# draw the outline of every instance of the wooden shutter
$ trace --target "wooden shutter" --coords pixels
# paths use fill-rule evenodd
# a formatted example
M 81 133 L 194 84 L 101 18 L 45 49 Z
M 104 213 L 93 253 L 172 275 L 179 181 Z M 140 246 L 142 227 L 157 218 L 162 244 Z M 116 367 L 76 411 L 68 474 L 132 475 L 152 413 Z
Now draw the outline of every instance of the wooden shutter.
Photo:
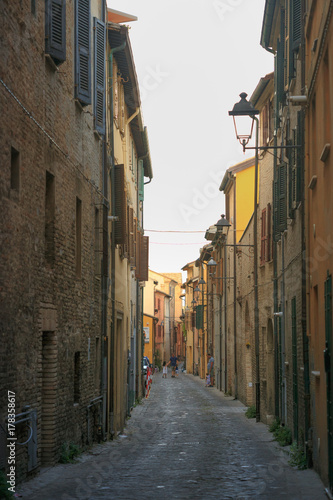
M 143 160 L 139 160 L 138 163 L 138 191 L 139 201 L 143 201 L 144 199 L 144 173 Z
M 272 243 L 271 224 L 271 216 L 272 218 L 271 211 L 271 205 L 272 204 L 268 203 L 267 208 L 267 246 L 266 257 L 266 261 L 270 261 L 272 258 Z
M 266 260 L 266 243 L 267 239 L 266 232 L 266 209 L 262 209 L 261 222 L 261 248 L 260 261 L 260 265 L 261 265 L 265 264 Z
M 129 258 L 131 266 L 131 268 L 135 268 L 135 264 L 134 243 L 134 225 L 133 208 L 129 207 L 129 218 L 128 223 L 129 229 L 128 234 L 129 232 Z
M 278 168 L 278 174 L 279 172 L 278 179 L 278 230 L 281 234 L 286 228 L 287 216 L 287 199 L 286 195 L 287 187 L 287 166 L 283 161 Z
M 273 183 L 273 237 L 274 241 L 278 241 L 279 237 L 278 228 L 277 229 L 278 223 L 278 218 L 277 214 L 278 210 L 278 190 L 277 173 L 273 176 L 275 177 Z
M 285 33 L 284 18 L 285 16 L 284 9 L 281 9 L 281 17 L 280 38 L 277 42 L 276 67 L 275 75 L 276 79 L 275 83 L 276 95 L 276 121 L 275 128 L 279 128 L 279 120 L 280 122 L 279 113 L 279 109 L 284 97 L 284 49 L 285 39 L 284 41 Z
M 75 97 L 80 101 L 82 105 L 86 105 L 91 104 L 91 73 L 90 50 L 90 0 L 76 0 L 76 12 L 75 35 L 76 39 L 75 62 Z
M 46 0 L 45 5 L 45 52 L 52 57 L 56 64 L 60 64 L 66 60 L 66 0 Z
M 127 204 L 125 187 L 124 168 L 124 165 L 114 165 L 115 197 L 115 216 L 119 218 L 115 223 L 115 232 L 114 236 L 115 240 L 115 244 L 125 244 L 126 240 L 126 212 Z
M 139 276 L 140 281 L 148 281 L 148 269 L 149 247 L 149 237 L 141 235 L 140 252 L 140 278 Z
M 291 48 L 293 51 L 298 50 L 299 46 L 301 42 L 302 30 L 302 15 L 301 0 L 291 0 L 291 29 Z
M 94 17 L 94 47 L 95 51 L 94 56 L 94 112 L 95 128 L 100 134 L 105 135 L 105 27 L 104 23 Z
M 290 10 L 287 6 L 284 12 L 285 12 L 285 19 L 284 30 L 285 28 L 284 41 L 285 46 L 284 51 L 284 85 L 285 89 L 288 87 L 290 79 L 289 77 L 290 73 Z
M 196 328 L 199 329 L 203 329 L 203 306 L 201 305 L 197 305 L 195 309 L 196 311 Z

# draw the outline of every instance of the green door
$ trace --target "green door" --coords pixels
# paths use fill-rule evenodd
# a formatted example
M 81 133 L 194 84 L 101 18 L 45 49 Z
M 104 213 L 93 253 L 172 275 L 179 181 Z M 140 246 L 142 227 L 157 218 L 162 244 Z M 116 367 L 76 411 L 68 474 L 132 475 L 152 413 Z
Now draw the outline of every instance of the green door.
M 327 419 L 328 441 L 328 465 L 330 489 L 333 491 L 333 373 L 331 360 L 332 346 L 332 276 L 328 275 L 325 284 L 325 324 L 326 346 L 324 352 L 327 392 Z

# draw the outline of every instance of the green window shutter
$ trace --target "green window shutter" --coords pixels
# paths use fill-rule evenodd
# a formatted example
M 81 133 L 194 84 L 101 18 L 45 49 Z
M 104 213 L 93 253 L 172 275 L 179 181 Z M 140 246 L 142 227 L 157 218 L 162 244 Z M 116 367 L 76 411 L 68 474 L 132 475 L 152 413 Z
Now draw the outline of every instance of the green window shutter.
M 276 98 L 276 128 L 279 128 L 279 112 L 280 106 L 283 102 L 284 92 L 284 42 L 278 41 L 277 47 L 276 62 L 276 82 L 275 86 Z
M 138 163 L 138 189 L 139 201 L 143 201 L 144 199 L 144 173 L 143 160 L 139 160 Z
M 203 327 L 203 307 L 202 305 L 198 305 L 197 307 L 196 305 L 196 328 L 198 329 L 202 329 Z
M 95 128 L 100 134 L 105 135 L 105 24 L 96 18 L 94 18 L 94 47 L 95 51 L 94 56 L 94 110 Z
M 115 244 L 120 244 L 124 245 L 126 243 L 127 235 L 126 229 L 127 215 L 127 203 L 125 187 L 125 182 L 124 165 L 123 164 L 114 166 L 115 198 L 115 215 L 118 219 L 115 223 L 115 232 L 114 236 L 115 240 Z
M 291 50 L 298 50 L 299 46 L 301 42 L 302 30 L 302 15 L 301 0 L 291 0 L 290 9 L 291 7 Z
M 45 52 L 51 56 L 56 64 L 60 64 L 66 60 L 66 0 L 45 0 Z
M 286 229 L 287 217 L 287 166 L 283 161 L 278 168 L 278 231 L 281 233 Z
M 76 11 L 75 34 L 75 97 L 80 101 L 82 105 L 86 105 L 91 104 L 91 72 L 90 49 L 90 0 L 76 0 Z
M 278 230 L 278 187 L 277 172 L 275 175 L 276 177 L 273 182 L 273 240 L 277 242 L 280 238 L 280 234 Z

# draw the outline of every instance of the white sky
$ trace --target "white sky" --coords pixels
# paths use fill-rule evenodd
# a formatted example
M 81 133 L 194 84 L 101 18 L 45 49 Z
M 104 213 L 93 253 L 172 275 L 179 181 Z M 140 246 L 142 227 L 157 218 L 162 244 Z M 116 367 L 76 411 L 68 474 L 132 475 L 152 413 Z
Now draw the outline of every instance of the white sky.
M 244 155 L 241 146 L 236 140 L 232 118 L 227 113 L 239 99 L 239 94 L 244 90 L 250 97 L 260 78 L 273 71 L 273 56 L 260 47 L 260 39 L 265 0 L 112 0 L 108 0 L 108 7 L 139 17 L 137 21 L 131 23 L 130 38 L 140 87 L 144 122 L 148 129 L 153 172 L 153 181 L 145 187 L 144 227 L 150 239 L 150 268 L 157 272 L 179 272 L 183 266 L 199 257 L 199 249 L 208 242 L 204 239 L 205 230 L 217 221 L 224 212 L 224 194 L 218 190 L 226 169 L 252 155 Z M 200 233 L 159 233 L 146 230 L 173 231 L 203 231 Z

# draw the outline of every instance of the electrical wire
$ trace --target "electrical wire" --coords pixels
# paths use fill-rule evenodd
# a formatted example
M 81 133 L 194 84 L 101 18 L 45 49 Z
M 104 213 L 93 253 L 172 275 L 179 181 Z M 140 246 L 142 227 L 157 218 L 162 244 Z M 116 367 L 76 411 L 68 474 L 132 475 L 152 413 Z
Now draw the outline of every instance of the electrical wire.
M 207 232 L 205 231 L 196 231 L 178 230 L 152 230 L 146 229 L 143 231 L 147 232 L 151 232 L 166 233 L 202 233 L 200 234 Z

